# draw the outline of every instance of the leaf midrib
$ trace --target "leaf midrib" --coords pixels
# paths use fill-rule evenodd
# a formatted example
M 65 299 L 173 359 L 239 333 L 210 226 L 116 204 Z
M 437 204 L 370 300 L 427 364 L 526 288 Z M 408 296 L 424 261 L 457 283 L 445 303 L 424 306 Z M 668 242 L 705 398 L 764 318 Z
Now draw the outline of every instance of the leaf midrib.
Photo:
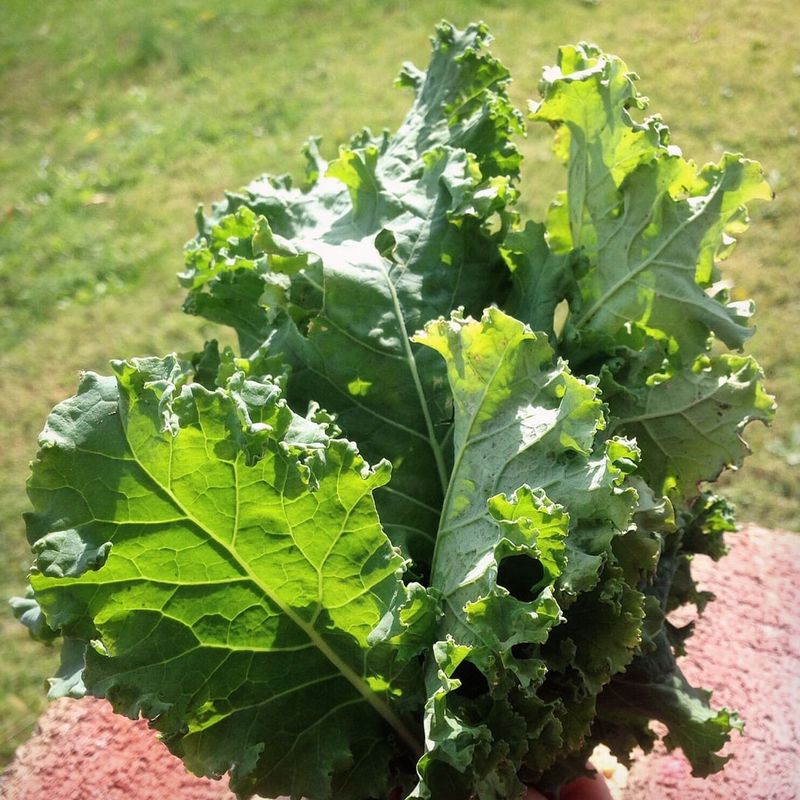
M 453 500 L 455 481 L 458 474 L 464 457 L 473 442 L 472 431 L 480 411 L 499 371 L 506 361 L 508 355 L 512 348 L 512 341 L 510 338 L 489 380 L 485 383 L 480 400 L 476 405 L 465 436 L 464 443 L 455 457 L 453 467 L 444 500 L 431 565 L 431 584 L 435 586 L 438 570 L 438 555 L 440 551 L 439 546 L 445 535 L 450 529 L 447 523 L 450 505 Z M 522 338 L 529 337 L 517 337 L 513 341 L 518 347 Z
M 398 326 L 403 347 L 403 355 L 397 355 L 389 351 L 376 350 L 356 337 L 347 334 L 349 338 L 379 355 L 389 358 L 398 358 L 406 362 L 414 385 L 425 425 L 426 435 L 405 426 L 392 419 L 384 417 L 369 407 L 359 403 L 352 398 L 347 399 L 390 425 L 409 432 L 427 442 L 433 455 L 437 473 L 443 496 L 447 493 L 449 477 L 442 446 L 437 438 L 428 403 L 411 346 L 411 341 L 405 321 L 405 318 L 394 281 L 386 267 L 383 257 L 379 257 L 377 264 L 382 274 L 389 292 L 393 313 Z M 437 212 L 436 201 L 430 204 L 426 213 L 421 215 L 396 192 L 390 192 L 391 196 L 405 212 L 412 214 L 420 223 L 409 254 L 399 269 L 401 275 L 414 260 L 424 231 L 432 229 L 434 220 L 445 218 L 443 214 Z M 369 173 L 371 188 L 376 198 L 379 196 L 379 188 L 386 191 L 386 186 L 379 186 L 376 178 L 378 165 L 375 174 Z M 374 218 L 367 229 L 372 233 L 378 226 Z M 362 234 L 362 240 L 367 238 L 367 232 L 356 226 Z M 459 269 L 458 280 L 460 280 L 463 270 L 463 262 Z M 338 389 L 335 383 L 328 379 L 329 383 Z M 455 151 L 463 148 L 451 148 Z M 330 321 L 328 316 L 325 316 L 326 321 Z M 313 249 L 311 242 L 308 248 Z M 324 306 L 320 315 L 324 314 Z
M 664 239 L 654 251 L 641 262 L 632 268 L 606 290 L 600 296 L 592 305 L 575 323 L 575 328 L 581 328 L 593 318 L 607 301 L 652 264 L 676 238 L 681 234 L 691 225 L 703 216 L 721 189 L 722 181 L 719 181 L 707 196 L 706 202 L 669 234 Z M 652 210 L 646 220 L 645 228 L 652 218 Z M 653 205 L 653 209 L 662 196 L 662 192 Z
M 239 556 L 238 552 L 218 537 L 212 530 L 193 515 L 183 504 L 173 492 L 171 486 L 162 486 L 153 474 L 144 464 L 129 438 L 126 427 L 128 410 L 121 402 L 119 419 L 123 437 L 137 464 L 156 487 L 162 490 L 170 499 L 185 518 L 231 555 L 235 562 L 258 589 L 268 598 L 308 637 L 311 642 L 374 709 L 380 716 L 394 728 L 406 744 L 416 753 L 422 752 L 422 746 L 403 722 L 395 713 L 368 685 L 325 641 L 316 629 L 299 616 L 254 573 L 249 564 Z M 239 455 L 231 465 L 238 485 L 238 473 Z M 169 440 L 170 458 L 171 464 L 174 450 L 174 437 Z
M 614 420 L 614 424 L 612 430 L 620 426 L 665 418 L 678 415 L 683 415 L 713 399 L 721 391 L 725 388 L 724 384 L 717 384 L 707 393 L 701 394 L 695 397 L 692 401 L 677 407 L 666 408 L 651 412 L 646 412 L 642 414 L 628 417 L 619 417 Z
M 399 325 L 405 354 L 419 400 L 425 423 L 429 445 L 433 454 L 442 491 L 446 493 L 448 489 L 448 473 L 442 452 L 429 411 L 428 404 L 411 347 L 411 341 L 405 324 L 405 320 L 395 287 L 385 267 L 381 261 L 381 266 L 392 300 L 394 312 Z

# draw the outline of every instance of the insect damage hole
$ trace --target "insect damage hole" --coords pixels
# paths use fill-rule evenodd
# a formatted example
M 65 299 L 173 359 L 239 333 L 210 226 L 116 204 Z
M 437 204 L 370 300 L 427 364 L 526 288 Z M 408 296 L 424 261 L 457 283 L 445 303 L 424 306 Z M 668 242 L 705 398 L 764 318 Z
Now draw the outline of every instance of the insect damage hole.
M 458 666 L 451 677 L 460 681 L 461 685 L 454 692 L 463 697 L 474 699 L 482 695 L 489 693 L 489 684 L 487 679 L 481 670 L 468 660 L 464 659 Z
M 534 643 L 523 642 L 525 643 L 517 643 L 511 646 L 511 650 L 512 656 L 519 660 L 528 660 L 534 658 L 537 654 L 537 653 Z
M 524 554 L 516 554 L 504 557 L 499 563 L 496 584 L 504 588 L 515 598 L 523 602 L 532 602 L 538 594 L 537 587 L 545 576 L 544 569 L 540 561 L 532 556 Z

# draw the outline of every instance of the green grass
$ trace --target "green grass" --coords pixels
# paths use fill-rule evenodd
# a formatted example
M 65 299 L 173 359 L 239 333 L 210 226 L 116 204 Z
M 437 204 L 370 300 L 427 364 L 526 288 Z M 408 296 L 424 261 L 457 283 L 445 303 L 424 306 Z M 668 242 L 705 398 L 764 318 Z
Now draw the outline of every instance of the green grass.
M 512 96 L 521 105 L 534 96 L 541 66 L 552 62 L 558 44 L 587 38 L 622 56 L 643 77 L 640 86 L 673 129 L 673 140 L 699 162 L 715 159 L 725 150 L 739 150 L 762 161 L 778 198 L 754 209 L 753 225 L 726 266 L 726 275 L 759 304 L 758 333 L 751 349 L 762 363 L 782 407 L 774 428 L 748 432 L 756 451 L 741 477 L 725 480 L 728 493 L 739 502 L 740 518 L 778 527 L 800 528 L 800 367 L 794 327 L 800 317 L 800 237 L 797 163 L 800 159 L 800 55 L 796 55 L 792 0 L 697 0 L 692 3 L 650 3 L 643 12 L 641 0 L 527 0 L 394 2 L 205 2 L 165 0 L 156 6 L 120 0 L 76 3 L 54 0 L 32 13 L 26 0 L 5 0 L 0 38 L 0 335 L 0 529 L 5 557 L 0 564 L 0 596 L 23 592 L 29 557 L 19 516 L 25 508 L 24 483 L 37 434 L 51 405 L 73 392 L 80 368 L 102 369 L 110 357 L 194 348 L 213 331 L 179 313 L 180 297 L 173 275 L 181 266 L 180 246 L 192 233 L 192 210 L 263 172 L 300 171 L 299 146 L 309 134 L 323 133 L 327 155 L 360 126 L 395 127 L 409 99 L 390 85 L 403 60 L 426 63 L 429 33 L 442 16 L 461 24 L 483 17 L 497 36 L 494 49 L 515 75 Z M 8 759 L 43 707 L 42 684 L 55 659 L 29 640 L 7 612 L 0 616 L 0 763 Z M 563 176 L 550 155 L 548 130 L 534 127 L 523 144 L 525 209 L 539 218 Z

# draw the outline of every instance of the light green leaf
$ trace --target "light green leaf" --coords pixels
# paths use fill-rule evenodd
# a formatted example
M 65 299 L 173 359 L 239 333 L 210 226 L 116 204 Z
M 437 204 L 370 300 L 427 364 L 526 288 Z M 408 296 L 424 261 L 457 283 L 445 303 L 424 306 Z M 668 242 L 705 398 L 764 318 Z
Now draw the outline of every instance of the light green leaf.
M 629 763 L 631 751 L 638 746 L 648 752 L 658 736 L 650 726 L 650 720 L 659 720 L 670 729 L 664 740 L 668 748 L 680 747 L 690 762 L 694 775 L 707 775 L 720 769 L 729 758 L 718 755 L 733 730 L 741 730 L 741 723 L 736 714 L 725 709 L 715 710 L 710 705 L 710 693 L 693 687 L 687 682 L 676 662 L 676 656 L 685 654 L 685 642 L 692 635 L 693 623 L 678 628 L 666 616 L 680 605 L 692 602 L 700 613 L 713 594 L 699 590 L 691 575 L 691 563 L 695 552 L 705 552 L 715 558 L 720 556 L 723 545 L 721 537 L 723 531 L 732 529 L 731 510 L 720 499 L 707 493 L 695 501 L 690 512 L 680 513 L 678 529 L 663 537 L 663 545 L 655 573 L 645 586 L 647 596 L 642 649 L 623 674 L 616 675 L 598 698 L 597 733 L 625 763 Z
M 463 565 L 481 564 L 487 553 L 496 544 L 497 526 L 485 524 L 490 518 L 489 499 L 503 493 L 508 495 L 527 484 L 557 503 L 568 502 L 571 527 L 584 544 L 604 550 L 614 534 L 627 528 L 636 492 L 620 488 L 626 472 L 634 468 L 637 454 L 627 441 L 616 439 L 604 441 L 597 433 L 606 426 L 596 388 L 570 374 L 565 362 L 556 359 L 546 338 L 496 308 L 488 308 L 479 322 L 455 312 L 450 319 L 432 322 L 414 340 L 441 353 L 446 362 L 455 405 L 454 442 L 454 465 L 439 527 L 432 583 L 446 594 L 461 585 Z M 599 531 L 604 525 L 608 533 L 604 540 Z
M 264 345 L 292 367 L 287 388 L 292 407 L 302 408 L 314 400 L 336 414 L 344 433 L 357 440 L 367 459 L 388 458 L 393 464 L 393 483 L 376 494 L 382 521 L 393 540 L 412 555 L 422 573 L 430 560 L 442 496 L 447 484 L 451 407 L 443 366 L 429 351 L 413 352 L 408 336 L 429 321 L 460 305 L 475 313 L 507 294 L 509 276 L 498 247 L 512 218 L 508 208 L 517 196 L 513 188 L 520 157 L 510 137 L 522 129 L 521 117 L 506 97 L 507 71 L 482 48 L 489 37 L 484 25 L 471 25 L 463 32 L 443 23 L 438 29 L 427 74 L 406 66 L 399 82 L 415 89 L 413 107 L 395 135 L 358 134 L 331 165 L 324 162 L 312 141 L 308 147 L 310 185 L 294 189 L 289 180 L 265 176 L 217 206 L 209 219 L 200 219 L 200 237 L 187 247 L 187 268 L 180 278 L 189 291 L 186 310 L 235 327 L 245 356 Z
M 707 490 L 698 497 L 682 520 L 682 548 L 690 553 L 707 555 L 716 562 L 728 553 L 723 534 L 738 531 L 735 516 L 735 510 L 731 503 L 724 498 Z
M 633 529 L 613 542 L 614 552 L 630 583 L 638 577 L 647 596 L 642 651 L 600 696 L 593 736 L 609 744 L 623 760 L 636 745 L 649 749 L 656 737 L 648 722 L 657 718 L 668 726 L 667 747 L 681 746 L 697 775 L 719 770 L 726 760 L 717 754 L 737 724 L 735 714 L 710 708 L 707 693 L 689 686 L 674 663 L 693 627 L 676 628 L 665 617 L 676 606 L 691 602 L 701 609 L 713 596 L 698 589 L 690 573 L 693 552 L 722 553 L 721 531 L 730 524 L 718 503 L 704 508 L 701 483 L 716 480 L 724 468 L 738 468 L 748 450 L 741 433 L 750 420 L 771 421 L 775 404 L 764 388 L 762 371 L 751 357 L 717 353 L 723 345 L 739 349 L 753 332 L 746 326 L 753 304 L 730 301 L 730 288 L 720 281 L 719 262 L 727 256 L 747 222 L 746 204 L 772 195 L 757 164 L 730 153 L 699 170 L 670 143 L 668 130 L 655 116 L 638 123 L 630 113 L 646 106 L 623 62 L 587 44 L 561 49 L 558 66 L 545 72 L 541 101 L 532 116 L 556 126 L 556 150 L 568 167 L 567 190 L 559 195 L 547 216 L 547 244 L 558 253 L 579 252 L 573 268 L 575 282 L 567 291 L 570 309 L 559 347 L 577 373 L 599 373 L 611 432 L 635 438 L 642 456 L 635 480 L 641 501 Z M 580 629 L 574 639 L 577 653 L 586 652 Z M 668 505 L 674 506 L 677 526 L 669 519 Z
M 734 234 L 747 227 L 746 203 L 772 196 L 758 164 L 727 153 L 717 165 L 708 165 L 699 170 L 669 143 L 669 130 L 654 116 L 639 124 L 631 118 L 629 108 L 644 108 L 647 100 L 636 92 L 633 75 L 619 58 L 605 54 L 590 44 L 561 48 L 557 66 L 546 70 L 541 86 L 543 100 L 533 108 L 532 118 L 557 126 L 557 150 L 568 164 L 568 187 L 551 208 L 547 224 L 550 243 L 558 252 L 578 248 L 589 263 L 578 277 L 567 328 L 571 359 L 585 358 L 614 342 L 633 325 L 673 341 L 688 365 L 704 350 L 711 331 L 730 347 L 740 347 L 752 332 L 745 324 L 752 310 L 750 304 L 730 302 L 720 285 L 716 261 L 731 252 Z
M 701 356 L 690 369 L 683 370 L 660 382 L 647 385 L 640 390 L 621 391 L 614 395 L 611 404 L 617 418 L 613 423 L 628 435 L 635 436 L 642 450 L 642 476 L 659 492 L 667 494 L 678 502 L 696 497 L 700 481 L 714 481 L 726 467 L 738 467 L 749 450 L 741 435 L 743 429 L 751 421 L 771 422 L 775 409 L 774 399 L 763 388 L 763 373 L 751 357 L 724 354 L 720 356 Z
M 657 720 L 668 727 L 669 731 L 663 740 L 669 751 L 679 746 L 692 766 L 692 774 L 697 777 L 704 777 L 720 769 L 731 756 L 720 756 L 719 752 L 729 740 L 733 730 L 741 731 L 743 726 L 736 713 L 727 709 L 713 710 L 709 704 L 711 693 L 691 686 L 675 664 L 669 645 L 664 639 L 654 658 L 673 665 L 673 669 L 655 676 L 656 669 L 646 667 L 646 658 L 623 676 L 617 676 L 601 695 L 599 709 L 600 724 L 608 726 L 607 740 L 613 745 L 615 740 L 622 743 L 622 748 L 613 748 L 626 762 L 632 745 L 637 745 L 649 752 L 656 735 L 649 726 L 650 720 Z
M 212 776 L 232 770 L 232 785 L 239 792 L 363 798 L 387 788 L 390 760 L 415 751 L 416 735 L 403 715 L 416 704 L 420 669 L 415 657 L 425 638 L 410 636 L 416 645 L 392 643 L 374 633 L 386 617 L 404 613 L 403 625 L 427 624 L 424 609 L 401 610 L 412 603 L 401 581 L 403 561 L 382 530 L 371 493 L 389 479 L 389 464 L 369 467 L 350 442 L 334 437 L 323 413 L 302 419 L 288 409 L 280 383 L 239 368 L 213 392 L 194 381 L 189 364 L 172 357 L 115 362 L 116 379 L 86 374 L 76 396 L 56 407 L 49 419 L 28 489 L 35 509 L 28 517 L 29 534 L 37 559 L 31 583 L 49 625 L 84 645 L 82 678 L 87 692 L 109 698 L 119 712 L 146 716 L 193 771 Z
M 526 728 L 526 721 L 512 706 L 510 693 L 514 686 L 501 671 L 492 676 L 491 687 L 482 673 L 473 662 L 480 657 L 476 648 L 458 644 L 450 636 L 434 645 L 432 666 L 435 673 L 428 682 L 430 693 L 425 712 L 426 751 L 416 767 L 421 779 L 410 797 L 417 798 L 440 798 L 456 800 L 470 793 L 477 798 L 522 798 L 526 789 L 519 774 L 519 765 L 525 753 L 530 732 Z
M 564 362 L 556 360 L 545 335 L 532 333 L 524 324 L 495 308 L 488 308 L 479 322 L 455 312 L 450 319 L 432 322 L 414 339 L 440 353 L 446 362 L 455 405 L 453 470 L 443 508 L 431 576 L 432 589 L 442 597 L 441 647 L 466 647 L 458 668 L 483 677 L 484 691 L 467 690 L 448 684 L 438 670 L 427 672 L 429 729 L 437 719 L 449 729 L 473 717 L 484 720 L 470 734 L 483 756 L 471 756 L 469 771 L 488 794 L 508 766 L 502 753 L 516 752 L 540 772 L 553 762 L 553 750 L 531 732 L 543 728 L 542 713 L 559 726 L 557 715 L 566 710 L 563 702 L 557 709 L 537 695 L 548 670 L 577 678 L 583 698 L 594 694 L 631 659 L 639 643 L 642 596 L 624 583 L 613 556 L 612 540 L 627 531 L 637 492 L 623 487 L 626 474 L 635 467 L 636 451 L 626 440 L 604 440 L 599 434 L 605 423 L 596 388 L 570 374 Z M 463 772 L 468 768 L 450 756 L 448 736 L 428 737 L 427 753 L 419 767 L 425 785 L 418 790 L 421 796 L 453 769 Z M 570 742 L 560 742 L 566 752 L 582 743 L 591 720 L 591 713 Z M 508 720 L 519 716 L 519 724 L 510 728 L 492 722 L 494 717 Z M 562 657 L 547 657 L 548 648 Z
M 528 325 L 534 331 L 546 331 L 553 344 L 556 338 L 554 328 L 556 306 L 569 295 L 572 287 L 572 264 L 576 253 L 558 254 L 552 252 L 546 240 L 545 225 L 529 221 L 521 231 L 511 231 L 504 240 L 502 252 L 512 276 L 512 289 L 504 305 L 504 310 Z

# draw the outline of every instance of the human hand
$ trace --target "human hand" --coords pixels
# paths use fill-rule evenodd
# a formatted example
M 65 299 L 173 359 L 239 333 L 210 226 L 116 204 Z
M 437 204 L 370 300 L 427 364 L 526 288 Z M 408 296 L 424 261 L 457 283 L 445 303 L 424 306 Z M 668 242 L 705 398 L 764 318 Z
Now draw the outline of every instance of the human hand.
M 593 778 L 581 777 L 561 789 L 559 800 L 613 800 L 611 793 L 603 777 L 598 772 Z M 546 796 L 533 789 L 529 789 L 526 795 L 526 800 L 547 800 Z
M 559 800 L 614 800 L 606 782 L 599 772 L 593 778 L 582 777 L 561 788 Z M 551 800 L 533 788 L 529 788 L 524 800 Z M 397 788 L 391 794 L 389 800 L 399 800 L 403 796 Z M 280 798 L 277 800 L 289 800 L 286 798 Z

